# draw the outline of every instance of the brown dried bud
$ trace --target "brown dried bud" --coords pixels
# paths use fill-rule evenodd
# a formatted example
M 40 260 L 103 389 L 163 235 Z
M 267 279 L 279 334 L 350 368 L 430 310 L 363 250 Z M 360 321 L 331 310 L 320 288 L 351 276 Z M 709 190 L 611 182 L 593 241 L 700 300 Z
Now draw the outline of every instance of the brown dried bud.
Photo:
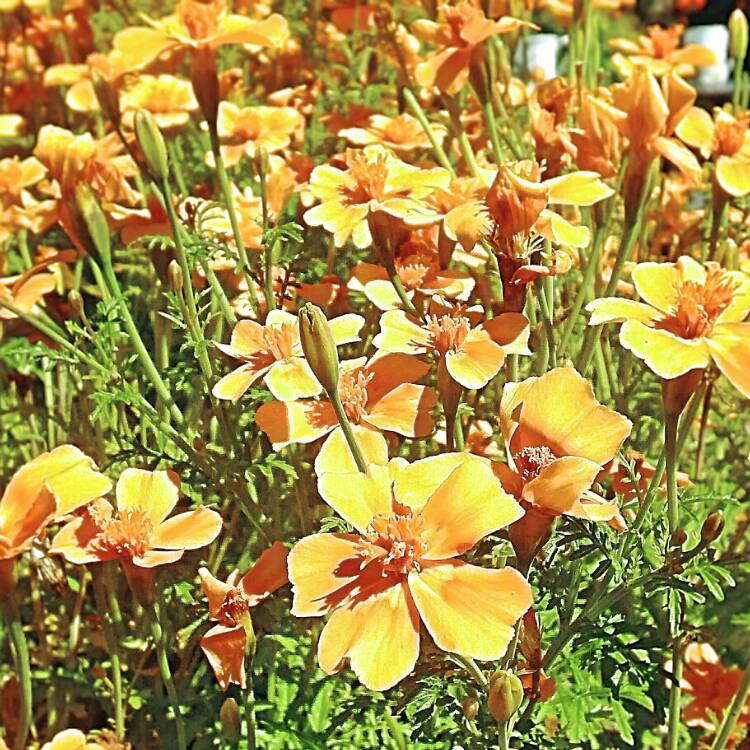
M 222 726 L 222 730 L 224 735 L 229 742 L 234 743 L 239 739 L 240 733 L 241 719 L 238 704 L 234 698 L 230 697 L 225 700 L 220 709 L 219 715 Z
M 207 45 L 200 45 L 192 51 L 191 68 L 190 76 L 195 95 L 211 134 L 216 134 L 219 102 L 220 98 L 220 86 L 216 63 L 216 54 L 214 49 Z
M 706 518 L 701 529 L 701 539 L 704 544 L 708 544 L 716 540 L 721 534 L 725 526 L 725 522 L 721 510 L 713 510 Z
M 680 548 L 684 545 L 687 540 L 687 535 L 683 528 L 677 528 L 672 535 L 671 540 L 671 546 Z
M 68 303 L 71 309 L 72 314 L 76 319 L 80 319 L 84 308 L 84 302 L 82 296 L 78 290 L 72 289 L 68 294 Z
M 468 720 L 472 720 L 477 717 L 479 710 L 479 702 L 475 697 L 469 696 L 463 700 L 462 705 L 463 714 Z

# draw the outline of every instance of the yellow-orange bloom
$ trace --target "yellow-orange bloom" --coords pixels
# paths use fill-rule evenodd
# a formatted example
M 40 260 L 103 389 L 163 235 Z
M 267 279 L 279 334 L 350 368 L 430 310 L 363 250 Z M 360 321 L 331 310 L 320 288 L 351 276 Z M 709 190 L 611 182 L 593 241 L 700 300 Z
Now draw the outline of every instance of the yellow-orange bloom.
M 305 537 L 289 554 L 289 577 L 294 587 L 293 614 L 301 618 L 332 613 L 318 640 L 318 658 L 321 669 L 330 674 L 339 670 L 345 657 L 362 683 L 372 690 L 386 690 L 408 675 L 418 659 L 420 619 L 440 649 L 480 660 L 493 660 L 502 657 L 513 635 L 513 625 L 533 602 L 529 584 L 516 570 L 507 567 L 499 570 L 480 568 L 457 559 L 485 536 L 520 518 L 523 510 L 503 490 L 486 460 L 466 454 L 446 454 L 409 464 L 396 458 L 387 466 L 370 466 L 367 474 L 324 474 L 319 480 L 319 493 L 357 532 L 352 534 L 320 533 Z
M 746 113 L 737 119 L 721 108 L 715 108 L 713 119 L 704 109 L 692 107 L 677 126 L 675 132 L 682 141 L 699 151 L 704 159 L 712 158 L 715 162 L 715 178 L 720 188 L 729 195 L 737 197 L 746 195 L 750 190 L 750 115 Z
M 660 77 L 673 71 L 681 76 L 689 77 L 695 74 L 696 67 L 714 65 L 717 61 L 713 52 L 700 44 L 690 44 L 680 48 L 680 42 L 685 28 L 681 23 L 668 28 L 664 28 L 654 25 L 647 28 L 648 35 L 640 35 L 636 41 L 624 38 L 610 39 L 610 45 L 618 51 L 612 57 L 613 64 L 623 78 L 630 75 L 636 65 L 643 66 L 656 76 Z
M 188 124 L 191 113 L 199 108 L 190 81 L 170 75 L 163 74 L 158 76 L 143 75 L 131 86 L 124 91 L 121 98 L 121 103 L 125 123 L 131 125 L 135 111 L 142 109 L 151 112 L 159 128 L 168 132 L 178 130 Z
M 609 521 L 622 528 L 622 522 L 616 502 L 607 502 L 590 490 L 603 465 L 612 459 L 632 428 L 631 421 L 597 402 L 590 384 L 572 368 L 557 368 L 538 378 L 530 378 L 518 383 L 509 383 L 504 387 L 500 413 L 501 426 L 508 456 L 508 465 L 494 464 L 505 489 L 522 502 L 527 512 L 511 529 L 511 537 L 520 556 L 530 560 L 541 540 L 538 535 L 547 532 L 554 517 L 563 514 L 595 521 Z
M 371 115 L 364 126 L 344 128 L 338 132 L 338 136 L 346 139 L 355 146 L 365 146 L 373 144 L 377 144 L 398 153 L 406 153 L 419 149 L 431 149 L 431 142 L 417 119 L 409 114 L 404 113 L 394 117 L 377 114 Z M 431 124 L 430 129 L 437 142 L 441 144 L 447 133 L 446 127 L 439 124 Z
M 161 55 L 181 48 L 192 49 L 203 47 L 213 49 L 226 44 L 249 44 L 262 47 L 280 47 L 290 37 L 286 20 L 276 13 L 263 20 L 257 20 L 227 12 L 225 0 L 214 0 L 205 3 L 194 0 L 182 0 L 177 5 L 175 12 L 158 20 L 145 17 L 149 27 L 129 27 L 117 33 L 113 41 L 114 48 L 125 56 L 132 67 L 147 65 Z
M 272 394 L 281 401 L 289 401 L 316 396 L 323 390 L 304 358 L 299 337 L 298 317 L 281 309 L 269 312 L 264 326 L 252 320 L 241 320 L 234 328 L 229 345 L 214 342 L 222 352 L 244 363 L 239 368 L 225 376 L 214 385 L 212 392 L 217 398 L 237 401 L 255 381 L 262 377 Z M 347 314 L 330 320 L 331 331 L 337 345 L 357 341 L 364 321 L 360 315 Z
M 440 215 L 423 201 L 435 189 L 448 187 L 451 175 L 443 168 L 422 169 L 405 163 L 381 146 L 371 145 L 360 151 L 347 151 L 345 158 L 347 170 L 343 170 L 328 164 L 316 167 L 310 176 L 309 191 L 322 202 L 304 213 L 304 221 L 311 226 L 322 226 L 334 235 L 335 246 L 342 247 L 350 237 L 358 248 L 367 248 L 374 242 L 367 216 L 377 212 L 387 215 L 409 226 L 425 226 L 437 221 Z
M 254 635 L 250 611 L 287 582 L 287 548 L 277 540 L 272 546 L 264 551 L 253 566 L 240 579 L 238 570 L 233 571 L 225 582 L 216 579 L 206 567 L 199 570 L 203 591 L 208 600 L 209 618 L 217 623 L 205 633 L 201 640 L 201 648 L 206 656 L 222 689 L 226 691 L 230 684 L 237 684 L 244 690 L 246 686 L 245 660 L 247 649 Z
M 688 256 L 683 256 L 675 263 L 642 263 L 635 266 L 631 275 L 641 302 L 617 298 L 595 300 L 586 307 L 591 314 L 590 325 L 612 322 L 623 322 L 620 332 L 620 343 L 647 364 L 659 377 L 669 380 L 706 368 L 712 361 L 743 395 L 750 398 L 750 323 L 746 320 L 750 312 L 750 277 L 741 272 L 724 270 L 718 264 L 710 262 L 703 266 Z
M 91 459 L 73 445 L 63 445 L 39 456 L 28 462 L 14 474 L 0 499 L 0 595 L 8 585 L 14 558 L 29 548 L 33 541 L 53 518 L 62 516 L 107 493 L 112 486 L 110 480 L 99 472 Z
M 57 733 L 49 742 L 42 745 L 42 750 L 104 750 L 103 746 L 95 742 L 88 742 L 83 732 L 77 729 L 67 729 Z
M 221 531 L 222 519 L 217 512 L 205 507 L 168 517 L 178 502 L 179 492 L 176 478 L 167 471 L 152 471 L 130 468 L 122 472 L 116 486 L 116 509 L 107 500 L 101 499 L 89 504 L 83 514 L 73 519 L 58 532 L 52 541 L 50 553 L 63 555 L 70 563 L 85 564 L 119 559 L 128 575 L 133 567 L 147 569 L 179 561 L 186 551 L 201 548 L 212 542 Z
M 455 382 L 468 389 L 482 388 L 497 374 L 507 354 L 514 353 L 526 354 L 529 334 L 528 320 L 520 313 L 505 313 L 485 321 L 481 308 L 441 304 L 433 300 L 429 314 L 424 321 L 416 321 L 401 310 L 389 310 L 381 316 L 379 333 L 372 343 L 383 351 L 419 355 L 431 352 L 437 353 L 448 374 Z

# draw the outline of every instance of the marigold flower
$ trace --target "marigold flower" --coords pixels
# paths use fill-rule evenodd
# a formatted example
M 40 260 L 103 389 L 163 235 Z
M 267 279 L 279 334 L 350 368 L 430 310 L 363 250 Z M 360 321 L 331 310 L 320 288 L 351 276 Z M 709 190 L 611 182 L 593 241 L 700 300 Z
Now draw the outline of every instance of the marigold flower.
M 121 99 L 124 123 L 132 126 L 132 119 L 136 110 L 143 109 L 151 113 L 160 129 L 168 133 L 181 129 L 190 121 L 191 113 L 199 108 L 190 81 L 170 75 L 163 74 L 158 76 L 144 75 L 140 76 L 135 84 L 129 87 L 123 93 Z
M 743 395 L 750 398 L 750 323 L 746 319 L 750 313 L 750 277 L 741 272 L 724 270 L 718 264 L 710 262 L 703 266 L 688 256 L 683 256 L 675 263 L 640 263 L 633 268 L 632 277 L 641 302 L 617 298 L 597 299 L 585 308 L 591 313 L 590 325 L 612 322 L 623 322 L 620 332 L 621 344 L 647 363 L 651 370 L 664 380 L 672 380 L 692 371 L 704 370 L 712 361 Z
M 457 559 L 486 535 L 506 526 L 523 514 L 518 504 L 503 491 L 487 462 L 467 454 L 446 454 L 409 464 L 396 458 L 387 466 L 371 466 L 367 474 L 324 474 L 319 480 L 319 494 L 357 530 L 352 534 L 316 533 L 298 542 L 289 555 L 289 574 L 294 596 L 292 612 L 298 618 L 331 614 L 318 643 L 318 661 L 325 673 L 335 673 L 347 656 L 360 681 L 371 690 L 387 690 L 412 671 L 419 654 L 420 619 L 439 648 L 483 661 L 502 657 L 512 637 L 514 624 L 533 602 L 529 583 L 514 569 L 489 570 Z
M 42 745 L 42 750 L 103 750 L 102 746 L 95 742 L 88 742 L 83 732 L 77 729 L 67 729 L 57 733 L 49 742 Z
M 109 479 L 100 473 L 91 459 L 73 445 L 64 445 L 40 455 L 28 462 L 14 474 L 0 499 L 0 594 L 7 593 L 14 558 L 29 548 L 35 538 L 40 535 L 48 522 L 70 512 L 108 492 L 112 485 Z
M 270 154 L 288 147 L 293 136 L 302 130 L 304 123 L 302 116 L 292 107 L 256 106 L 241 108 L 229 102 L 224 101 L 219 104 L 217 125 L 218 133 L 221 140 L 221 154 L 227 166 L 233 166 L 239 163 L 243 156 L 252 158 L 262 149 Z
M 391 431 L 409 437 L 423 438 L 432 433 L 434 426 L 430 412 L 437 404 L 437 395 L 432 388 L 414 383 L 430 371 L 429 365 L 407 354 L 379 354 L 368 361 L 363 357 L 341 363 L 338 390 L 345 411 L 357 436 L 366 430 Z M 333 408 L 327 399 L 303 399 L 288 402 L 276 401 L 264 404 L 256 411 L 256 423 L 268 436 L 276 450 L 291 443 L 308 443 L 341 429 Z
M 258 605 L 287 582 L 287 548 L 278 540 L 272 546 L 264 551 L 253 566 L 240 579 L 238 570 L 233 571 L 225 582 L 216 579 L 207 568 L 199 568 L 203 592 L 208 599 L 209 617 L 218 624 L 210 628 L 201 639 L 201 648 L 206 656 L 222 689 L 226 691 L 231 683 L 246 689 L 245 659 L 248 647 L 252 649 L 254 634 L 249 610 Z
M 178 501 L 179 491 L 175 476 L 167 471 L 152 471 L 130 468 L 122 472 L 116 486 L 116 508 L 106 500 L 100 499 L 88 505 L 84 513 L 68 523 L 55 535 L 49 553 L 63 555 L 70 563 L 83 564 L 114 560 L 120 560 L 129 576 L 134 567 L 149 570 L 157 566 L 173 563 L 181 559 L 185 551 L 201 548 L 212 542 L 221 531 L 222 519 L 217 512 L 205 507 L 168 517 Z
M 23 134 L 26 126 L 26 121 L 24 117 L 18 114 L 12 113 L 10 114 L 0 114 L 0 138 L 14 138 Z
M 430 307 L 430 313 L 424 321 L 415 321 L 402 310 L 392 310 L 384 313 L 380 320 L 380 332 L 372 343 L 383 351 L 417 355 L 435 352 L 439 356 L 451 378 L 465 388 L 474 389 L 482 388 L 497 374 L 507 353 L 528 353 L 527 345 L 529 333 L 528 320 L 520 313 L 504 313 L 491 319 L 482 321 L 482 308 L 444 305 L 433 300 Z
M 309 226 L 322 226 L 333 234 L 336 247 L 342 247 L 351 236 L 357 248 L 367 248 L 374 242 L 368 221 L 370 215 L 378 211 L 409 226 L 424 226 L 436 222 L 440 216 L 423 201 L 435 189 L 448 187 L 451 175 L 443 168 L 422 169 L 405 163 L 381 146 L 371 145 L 360 151 L 348 150 L 345 156 L 346 171 L 328 164 L 314 168 L 309 181 L 309 190 L 321 203 L 305 212 L 304 219 Z
M 371 115 L 366 124 L 360 127 L 351 127 L 340 130 L 338 136 L 346 139 L 355 146 L 364 146 L 375 144 L 382 146 L 399 154 L 421 149 L 431 149 L 431 142 L 418 120 L 409 114 L 404 113 L 394 117 L 390 117 L 378 114 Z M 442 143 L 447 133 L 447 128 L 439 124 L 431 124 L 430 129 L 437 142 Z
M 689 77 L 694 75 L 697 67 L 717 64 L 716 57 L 712 51 L 698 44 L 689 44 L 680 48 L 680 43 L 685 27 L 681 23 L 668 28 L 663 28 L 657 25 L 648 26 L 647 35 L 640 35 L 636 41 L 624 38 L 611 39 L 609 44 L 618 51 L 612 58 L 612 62 L 622 77 L 627 77 L 633 72 L 634 66 L 639 65 L 644 67 L 658 78 L 673 71 L 681 76 Z
M 321 387 L 304 358 L 299 338 L 299 326 L 297 316 L 285 311 L 275 310 L 268 314 L 265 326 L 250 320 L 240 321 L 234 328 L 229 345 L 214 342 L 222 352 L 244 363 L 239 368 L 225 376 L 214 385 L 212 392 L 217 398 L 237 401 L 255 381 L 262 377 L 274 397 L 282 401 L 313 397 L 320 393 Z M 360 315 L 347 314 L 331 320 L 330 325 L 336 345 L 350 343 L 359 339 L 359 332 L 365 321 Z
M 37 303 L 47 294 L 55 290 L 56 282 L 54 275 L 50 273 L 39 272 L 37 268 L 33 268 L 28 272 L 22 275 L 0 278 L 0 299 L 11 303 L 21 311 L 27 313 L 31 312 Z M 16 314 L 7 309 L 0 307 L 0 325 L 5 320 L 16 319 Z
M 704 159 L 712 158 L 715 162 L 715 178 L 720 188 L 729 195 L 736 197 L 746 195 L 750 190 L 750 132 L 747 127 L 750 123 L 750 114 L 746 113 L 737 119 L 721 108 L 715 108 L 713 120 L 704 109 L 692 107 L 677 126 L 675 132 L 682 141 L 699 151 Z
M 557 20 L 566 25 L 570 24 L 574 16 L 576 5 L 576 0 L 538 0 L 536 7 L 540 10 L 548 10 Z M 636 0 L 592 0 L 591 7 L 609 12 L 615 15 L 619 15 L 622 11 L 632 10 L 636 4 Z
M 590 384 L 572 368 L 557 368 L 540 377 L 504 385 L 500 412 L 501 427 L 508 457 L 508 465 L 498 463 L 494 465 L 505 489 L 523 504 L 527 514 L 510 529 L 511 538 L 520 557 L 526 562 L 532 558 L 548 533 L 554 517 L 564 514 L 593 521 L 609 521 L 622 528 L 623 523 L 616 503 L 606 501 L 591 491 L 591 486 L 605 463 L 612 459 L 632 428 L 631 421 L 597 402 Z

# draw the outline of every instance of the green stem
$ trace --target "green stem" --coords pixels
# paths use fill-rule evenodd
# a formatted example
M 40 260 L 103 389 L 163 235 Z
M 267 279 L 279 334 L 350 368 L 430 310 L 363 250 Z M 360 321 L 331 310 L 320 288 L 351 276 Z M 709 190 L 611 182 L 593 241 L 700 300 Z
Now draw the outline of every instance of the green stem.
M 31 672 L 28 647 L 23 627 L 17 607 L 11 603 L 7 603 L 4 608 L 10 640 L 12 645 L 16 671 L 20 687 L 20 709 L 18 719 L 18 727 L 14 744 L 14 750 L 24 750 L 31 725 L 32 719 L 33 697 Z
M 454 179 L 457 175 L 445 152 L 432 131 L 430 125 L 424 112 L 417 99 L 411 90 L 405 89 L 403 93 L 405 101 L 419 122 L 431 143 L 434 154 L 439 164 L 449 172 Z
M 102 580 L 98 580 L 97 571 L 93 573 L 95 584 L 101 596 L 102 592 L 106 598 L 106 612 L 103 622 L 104 635 L 110 655 L 110 660 L 112 672 L 112 685 L 115 727 L 115 733 L 118 740 L 123 740 L 125 735 L 125 721 L 123 695 L 122 668 L 119 651 L 119 639 L 124 633 L 121 613 L 116 594 L 115 580 L 109 563 L 104 563 Z
M 328 394 L 330 400 L 351 452 L 358 469 L 362 473 L 367 473 L 367 465 L 352 429 L 351 424 L 345 411 L 338 393 Z
M 393 263 L 387 263 L 387 270 L 388 276 L 405 311 L 419 320 L 421 316 L 414 305 L 411 299 L 409 298 Z
M 677 472 L 677 430 L 679 418 L 679 414 L 666 414 L 664 423 L 665 445 L 665 456 L 667 480 L 668 517 L 670 534 L 674 534 L 678 526 L 679 520 L 679 513 L 676 476 Z
M 508 750 L 509 746 L 508 729 L 508 722 L 498 722 L 497 726 L 498 746 L 498 750 Z
M 176 142 L 172 139 L 165 139 L 171 167 L 174 174 L 177 187 L 181 196 L 185 197 L 189 195 L 184 178 L 180 159 L 176 147 Z
M 152 637 L 154 644 L 161 677 L 163 683 L 174 714 L 177 737 L 177 750 L 187 750 L 184 720 L 181 714 L 176 689 L 169 665 L 165 640 L 164 631 L 160 622 L 160 609 L 156 601 L 150 624 Z
M 746 703 L 747 698 L 750 691 L 750 663 L 748 663 L 742 680 L 732 703 L 725 714 L 722 723 L 710 750 L 723 750 L 733 730 Z
M 248 683 L 243 695 L 243 703 L 246 735 L 247 739 L 247 744 L 248 750 L 256 750 L 256 733 L 255 710 L 255 701 L 254 692 L 252 684 L 252 676 L 248 674 Z
M 480 687 L 484 690 L 488 687 L 488 679 L 479 668 L 475 661 L 470 657 L 465 657 L 456 653 L 451 653 L 450 658 L 457 663 L 465 668 L 474 679 Z

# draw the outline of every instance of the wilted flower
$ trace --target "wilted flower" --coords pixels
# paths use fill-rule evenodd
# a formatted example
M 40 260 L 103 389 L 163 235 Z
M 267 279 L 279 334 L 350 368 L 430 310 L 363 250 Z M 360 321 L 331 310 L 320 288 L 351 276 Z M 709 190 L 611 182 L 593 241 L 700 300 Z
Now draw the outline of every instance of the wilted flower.
M 495 660 L 503 655 L 512 636 L 514 624 L 533 602 L 529 585 L 517 571 L 507 567 L 500 570 L 485 569 L 457 559 L 485 536 L 516 520 L 523 511 L 503 490 L 486 462 L 466 454 L 447 454 L 409 464 L 396 458 L 387 466 L 370 466 L 367 474 L 324 474 L 319 481 L 320 495 L 357 530 L 352 534 L 317 533 L 298 542 L 289 555 L 289 575 L 294 595 L 292 614 L 302 618 L 332 613 L 319 639 L 318 658 L 321 668 L 329 674 L 339 670 L 346 657 L 364 686 L 374 690 L 386 690 L 408 675 L 418 659 L 420 619 L 440 649 L 481 660 Z

